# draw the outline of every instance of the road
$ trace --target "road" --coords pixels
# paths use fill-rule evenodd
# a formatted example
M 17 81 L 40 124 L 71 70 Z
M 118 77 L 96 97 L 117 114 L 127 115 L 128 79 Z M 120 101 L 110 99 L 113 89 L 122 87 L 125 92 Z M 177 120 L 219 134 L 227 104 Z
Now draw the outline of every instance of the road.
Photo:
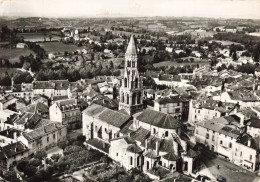
M 258 178 L 255 173 L 251 172 L 224 159 L 207 152 L 203 152 L 203 161 L 208 168 L 211 173 L 215 176 L 218 177 L 220 176 L 226 179 L 227 182 L 259 182 Z M 220 168 L 218 169 L 217 167 L 219 164 Z

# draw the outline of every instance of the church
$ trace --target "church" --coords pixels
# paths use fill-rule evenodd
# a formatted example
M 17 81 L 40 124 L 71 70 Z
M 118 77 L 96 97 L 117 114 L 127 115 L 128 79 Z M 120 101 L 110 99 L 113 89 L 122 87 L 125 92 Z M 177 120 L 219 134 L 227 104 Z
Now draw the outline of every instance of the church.
M 161 177 L 154 175 L 154 171 L 161 168 L 170 172 L 178 171 L 188 175 L 196 174 L 199 164 L 200 153 L 194 149 L 195 139 L 185 133 L 182 129 L 182 123 L 170 115 L 151 109 L 145 109 L 143 103 L 143 80 L 138 71 L 138 56 L 135 41 L 133 36 L 131 36 L 125 55 L 125 61 L 124 74 L 119 92 L 120 96 L 119 107 L 118 111 L 112 110 L 101 105 L 93 104 L 82 112 L 82 119 L 83 135 L 86 136 L 86 145 L 89 147 L 104 153 L 109 156 L 115 161 L 128 170 L 132 168 L 136 168 L 144 172 L 154 179 L 158 179 Z

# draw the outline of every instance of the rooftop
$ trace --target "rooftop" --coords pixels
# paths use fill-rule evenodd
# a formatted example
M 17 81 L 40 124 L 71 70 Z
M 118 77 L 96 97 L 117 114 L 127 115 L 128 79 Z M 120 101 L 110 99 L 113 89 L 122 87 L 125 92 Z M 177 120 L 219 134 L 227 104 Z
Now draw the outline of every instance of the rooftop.
M 114 110 L 112 110 L 103 106 L 95 104 L 90 105 L 88 108 L 83 111 L 83 114 L 86 114 L 102 121 L 112 125 L 120 128 L 129 121 L 131 117 L 130 116 Z
M 169 114 L 165 114 L 160 112 L 149 109 L 145 109 L 141 114 L 136 117 L 136 119 L 142 122 L 147 123 L 151 125 L 159 127 L 159 128 L 172 129 L 180 128 L 182 124 L 177 120 L 170 115 Z

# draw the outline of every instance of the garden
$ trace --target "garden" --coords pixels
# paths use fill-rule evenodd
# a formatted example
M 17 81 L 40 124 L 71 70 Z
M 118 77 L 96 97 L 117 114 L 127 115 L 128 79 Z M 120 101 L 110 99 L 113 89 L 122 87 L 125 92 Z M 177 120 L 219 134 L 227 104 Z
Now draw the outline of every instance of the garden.
M 47 155 L 45 151 L 40 151 L 36 152 L 32 158 L 27 158 L 20 161 L 18 163 L 16 166 L 16 169 L 23 174 L 24 179 L 27 181 L 53 181 L 57 180 L 57 177 L 66 174 L 72 174 L 73 172 L 83 168 L 88 164 L 95 161 L 99 161 L 103 154 L 97 151 L 91 150 L 87 150 L 83 144 L 86 138 L 82 135 L 77 135 L 79 136 L 75 139 L 68 140 L 58 143 L 58 146 L 63 149 L 63 155 L 55 154 L 50 158 L 47 158 Z

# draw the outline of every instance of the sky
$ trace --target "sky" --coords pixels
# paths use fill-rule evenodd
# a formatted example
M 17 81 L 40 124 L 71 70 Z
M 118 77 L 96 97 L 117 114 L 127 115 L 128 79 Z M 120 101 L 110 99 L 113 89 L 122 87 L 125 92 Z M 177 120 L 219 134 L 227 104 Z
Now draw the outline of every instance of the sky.
M 0 16 L 18 16 L 55 17 L 115 17 L 156 16 L 171 16 L 180 17 L 184 16 L 189 17 L 230 18 L 256 19 L 260 19 L 260 0 L 0 0 Z

